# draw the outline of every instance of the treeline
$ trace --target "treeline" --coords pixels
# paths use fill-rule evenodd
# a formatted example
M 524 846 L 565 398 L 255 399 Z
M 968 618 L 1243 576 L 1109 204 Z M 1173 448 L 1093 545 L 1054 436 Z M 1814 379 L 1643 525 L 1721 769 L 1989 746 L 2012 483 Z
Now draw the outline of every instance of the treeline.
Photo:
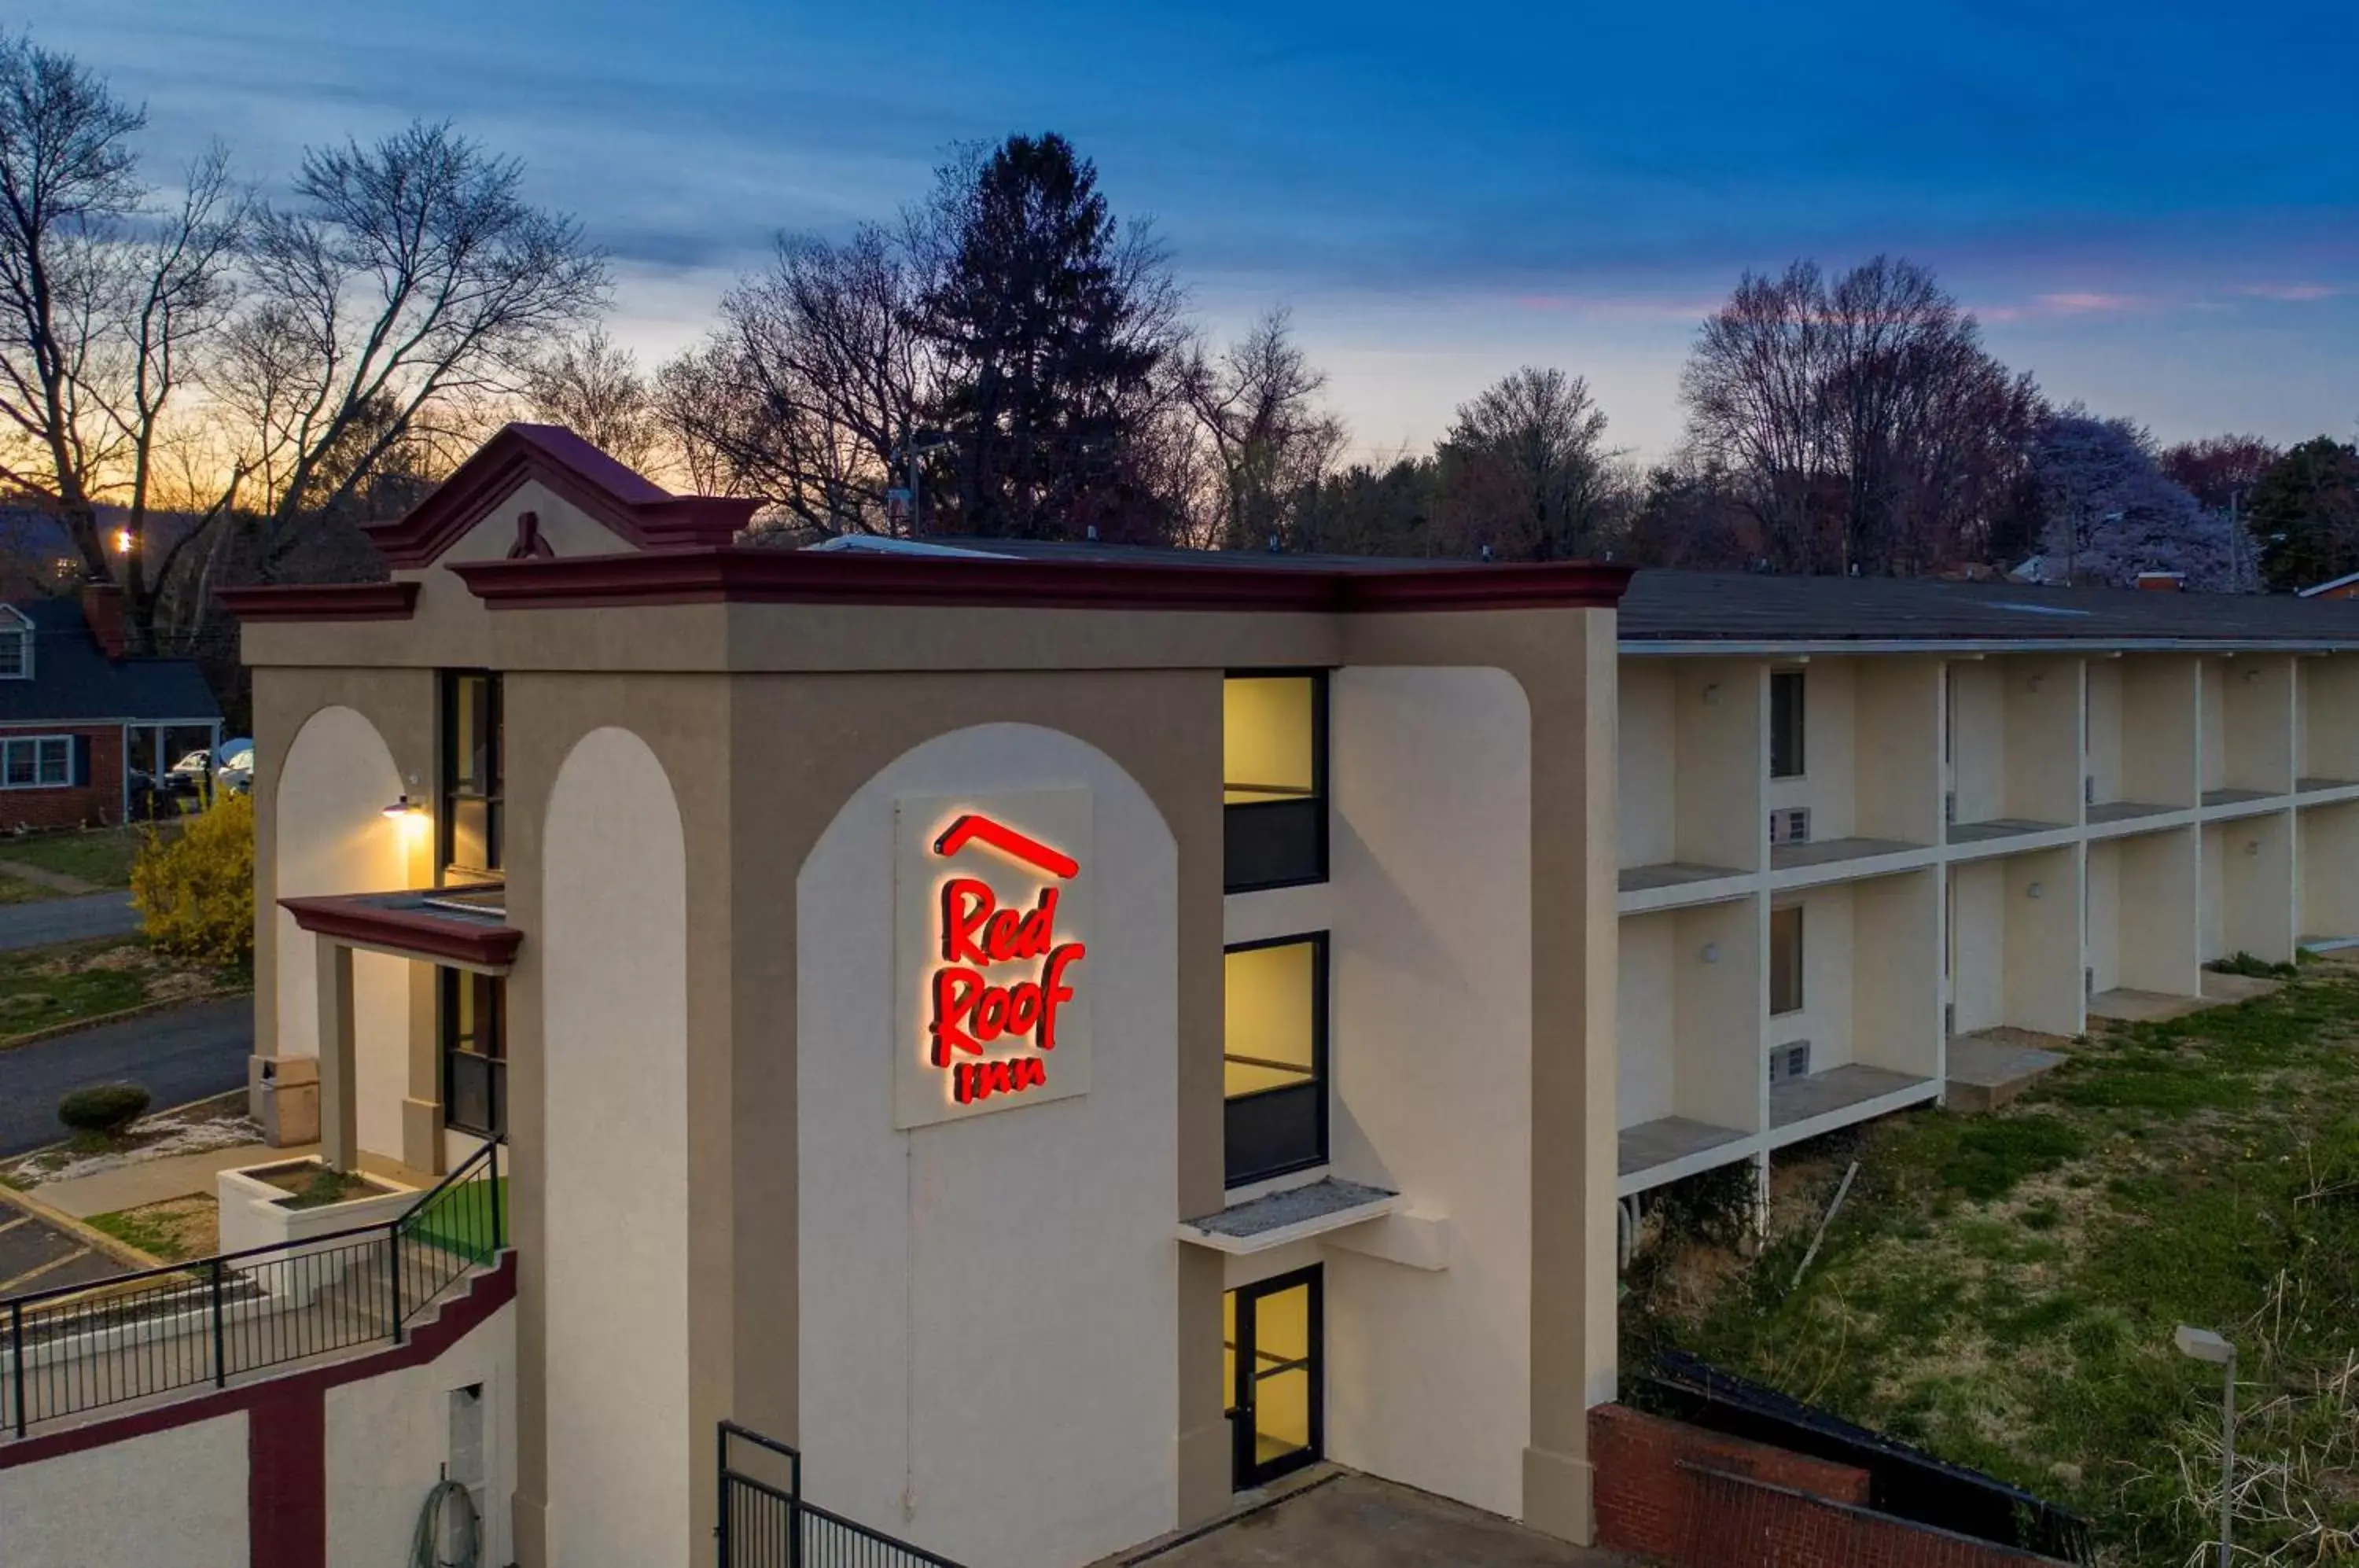
M 522 166 L 442 124 L 307 151 L 279 200 L 265 200 L 215 146 L 160 183 L 145 174 L 136 146 L 146 118 L 81 62 L 20 36 L 0 39 L 0 484 L 62 527 L 74 575 L 119 583 L 140 646 L 186 649 L 221 630 L 212 591 L 229 583 L 346 576 L 373 570 L 352 524 L 405 509 L 506 418 L 557 420 L 678 486 L 763 497 L 763 528 L 788 543 L 849 532 L 1081 538 L 1214 548 L 1536 560 L 1608 555 L 1642 563 L 1815 572 L 1977 573 L 2023 566 L 2051 581 L 2121 582 L 2143 569 L 2182 571 L 2194 587 L 2291 586 L 2359 569 L 2359 452 L 2326 437 L 2285 452 L 2240 436 L 2160 449 L 2136 424 L 2049 402 L 1986 351 L 1974 321 L 1922 266 L 1883 256 L 1833 276 L 1805 261 L 1775 277 L 1748 276 L 1699 330 L 1681 383 L 1689 427 L 1670 460 L 1644 468 L 1611 442 L 1607 417 L 1578 374 L 1529 365 L 1468 397 L 1431 451 L 1360 462 L 1282 308 L 1220 343 L 1192 318 L 1169 249 L 1147 223 L 1113 212 L 1091 161 L 1053 133 L 960 150 L 899 215 L 837 238 L 784 235 L 768 263 L 733 286 L 701 341 L 648 372 L 604 335 L 608 261 L 577 223 L 527 200 Z

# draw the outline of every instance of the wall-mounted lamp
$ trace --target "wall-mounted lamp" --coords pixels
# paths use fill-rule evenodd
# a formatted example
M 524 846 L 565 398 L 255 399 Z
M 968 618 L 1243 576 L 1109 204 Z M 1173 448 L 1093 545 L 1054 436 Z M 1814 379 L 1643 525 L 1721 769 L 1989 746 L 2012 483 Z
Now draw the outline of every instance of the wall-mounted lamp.
M 1716 964 L 1720 957 L 1720 951 L 1716 942 L 1707 942 L 1700 951 L 1699 956 L 1701 962 L 1707 964 Z
M 1701 701 L 1706 705 L 1717 705 L 1720 700 L 1721 686 L 1717 681 L 1705 684 L 1701 691 Z
M 2043 675 L 2034 674 L 2027 678 L 2026 684 L 2026 688 L 2028 691 L 2037 692 L 2042 690 L 2045 679 Z
M 402 821 L 425 815 L 424 805 L 415 801 L 405 792 L 397 797 L 396 801 L 382 808 L 382 815 L 391 821 Z
M 2245 848 L 2245 853 L 2249 856 L 2256 856 L 2260 854 L 2261 844 L 2257 839 L 2247 840 Z
M 2034 881 L 2027 886 L 2026 892 L 2026 897 L 2036 901 L 2044 898 L 2044 883 Z
M 2245 670 L 2243 678 L 2247 683 L 2256 683 L 2261 679 L 2264 672 L 2262 669 L 2256 666 Z

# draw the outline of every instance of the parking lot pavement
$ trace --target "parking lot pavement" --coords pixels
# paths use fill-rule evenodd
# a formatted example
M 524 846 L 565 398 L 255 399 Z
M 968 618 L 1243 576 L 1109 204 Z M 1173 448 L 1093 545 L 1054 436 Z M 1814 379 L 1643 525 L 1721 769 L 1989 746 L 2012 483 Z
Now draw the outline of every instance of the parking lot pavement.
M 136 1082 L 149 1089 L 154 1107 L 163 1108 L 244 1088 L 253 1045 L 253 1003 L 250 995 L 194 1004 L 0 1051 L 0 1157 L 24 1153 L 63 1138 L 55 1112 L 60 1096 L 71 1089 L 117 1081 Z
M 0 1297 L 95 1282 L 127 1271 L 124 1264 L 92 1247 L 73 1233 L 9 1205 L 0 1205 Z

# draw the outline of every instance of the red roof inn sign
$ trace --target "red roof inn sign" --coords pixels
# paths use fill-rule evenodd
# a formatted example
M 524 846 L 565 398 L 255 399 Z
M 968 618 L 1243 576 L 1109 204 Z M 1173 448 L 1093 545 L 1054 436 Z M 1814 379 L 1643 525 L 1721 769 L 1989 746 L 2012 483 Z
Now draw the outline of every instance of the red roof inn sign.
M 1066 789 L 979 797 L 897 800 L 895 1126 L 908 1128 L 1085 1094 L 1090 1070 L 1091 802 L 1086 789 Z

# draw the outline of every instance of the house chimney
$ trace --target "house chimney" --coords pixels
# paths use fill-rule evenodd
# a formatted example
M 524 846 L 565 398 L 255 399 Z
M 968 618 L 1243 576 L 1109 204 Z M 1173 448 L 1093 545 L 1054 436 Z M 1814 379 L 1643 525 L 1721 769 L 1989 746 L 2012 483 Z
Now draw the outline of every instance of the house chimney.
M 86 623 L 108 659 L 119 659 L 124 656 L 125 646 L 122 589 L 113 583 L 87 581 L 82 588 L 82 603 Z
M 2146 591 L 2181 592 L 2184 586 L 2184 574 L 2180 572 L 2157 571 L 2141 571 L 2136 578 L 2136 588 Z

